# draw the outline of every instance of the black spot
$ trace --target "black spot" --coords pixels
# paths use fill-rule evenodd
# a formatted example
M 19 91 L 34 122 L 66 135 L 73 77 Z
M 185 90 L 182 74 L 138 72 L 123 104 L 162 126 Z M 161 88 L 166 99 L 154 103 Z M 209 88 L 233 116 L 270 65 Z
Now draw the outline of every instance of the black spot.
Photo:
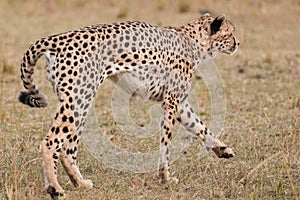
M 134 59 L 138 59 L 139 57 L 139 55 L 138 54 L 134 54 Z
M 69 117 L 69 122 L 72 123 L 74 122 L 74 118 L 72 117 L 73 116 Z
M 186 117 L 191 118 L 191 114 L 188 110 L 187 115 L 188 116 Z
M 58 155 L 57 157 L 56 153 L 54 153 L 53 156 L 54 159 L 58 159 Z
M 121 57 L 123 59 L 125 59 L 127 56 L 127 54 L 122 54 Z
M 77 135 L 74 135 L 73 140 L 74 141 L 78 140 L 77 139 Z
M 195 127 L 195 123 L 193 121 L 190 126 L 190 128 L 194 128 Z
M 62 121 L 65 122 L 66 122 L 67 118 L 65 115 L 62 117 Z
M 71 138 L 71 134 L 68 134 L 66 138 L 69 139 Z
M 69 131 L 68 127 L 64 127 L 63 130 L 64 133 L 70 132 Z
M 64 111 L 64 106 L 62 106 L 60 110 L 61 115 Z
M 57 138 L 54 139 L 54 143 L 60 144 L 59 143 L 59 142 Z

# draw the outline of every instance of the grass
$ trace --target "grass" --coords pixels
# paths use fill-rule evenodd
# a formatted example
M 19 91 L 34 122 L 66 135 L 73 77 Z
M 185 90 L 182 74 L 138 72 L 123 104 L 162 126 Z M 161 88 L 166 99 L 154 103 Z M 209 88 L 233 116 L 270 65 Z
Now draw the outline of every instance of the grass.
M 122 7 L 117 15 L 118 20 L 119 19 L 123 19 L 127 17 L 129 10 L 129 8 L 127 7 L 123 7 L 123 9 Z
M 181 13 L 185 13 L 189 11 L 190 9 L 190 3 L 188 1 L 184 0 L 183 0 L 181 1 L 180 2 L 178 8 L 179 12 Z
M 88 190 L 73 187 L 60 165 L 59 170 L 60 182 L 67 193 L 68 199 L 299 199 L 300 183 L 299 143 L 300 123 L 300 70 L 299 37 L 300 27 L 298 26 L 300 6 L 299 1 L 237 1 L 204 1 L 200 3 L 194 0 L 184 1 L 99 1 L 66 1 L 60 0 L 48 2 L 35 0 L 31 1 L 5 0 L 0 2 L 1 39 L 0 44 L 0 154 L 0 199 L 49 199 L 43 187 L 43 178 L 39 145 L 51 124 L 56 104 L 55 96 L 45 78 L 46 72 L 43 59 L 37 63 L 35 82 L 50 99 L 51 105 L 44 109 L 29 109 L 16 101 L 17 92 L 24 90 L 20 81 L 19 66 L 24 50 L 35 40 L 47 35 L 91 24 L 117 21 L 121 10 L 128 7 L 121 20 L 134 19 L 164 25 L 180 25 L 198 16 L 199 9 L 206 9 L 218 14 L 224 13 L 236 25 L 237 35 L 241 42 L 241 47 L 235 56 L 220 56 L 215 60 L 224 81 L 227 100 L 227 114 L 222 139 L 225 143 L 233 147 L 237 155 L 229 160 L 219 160 L 211 153 L 204 157 L 199 157 L 201 144 L 193 143 L 171 166 L 171 172 L 180 179 L 179 184 L 160 185 L 154 172 L 140 174 L 123 172 L 109 168 L 93 157 L 84 145 L 80 145 L 79 164 L 83 176 L 90 179 L 96 184 L 96 189 Z M 116 145 L 130 151 L 151 152 L 158 149 L 158 136 L 153 139 L 139 139 L 123 134 L 114 121 L 110 109 L 113 84 L 107 81 L 97 99 L 96 106 L 100 125 Z M 193 81 L 193 92 L 198 97 L 199 111 L 206 124 L 210 119 L 210 98 L 203 79 Z M 145 124 L 149 121 L 148 108 L 154 104 L 132 100 L 131 105 L 131 117 L 139 124 Z M 188 2 L 188 12 L 180 12 L 181 2 Z

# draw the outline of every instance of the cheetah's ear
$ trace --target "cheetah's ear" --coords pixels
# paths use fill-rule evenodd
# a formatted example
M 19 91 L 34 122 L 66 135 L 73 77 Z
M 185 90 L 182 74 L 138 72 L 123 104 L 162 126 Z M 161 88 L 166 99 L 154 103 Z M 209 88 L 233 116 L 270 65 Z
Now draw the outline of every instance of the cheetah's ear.
M 211 31 L 211 35 L 212 35 L 219 31 L 222 24 L 225 19 L 225 15 L 223 15 L 225 14 L 221 15 L 215 18 L 212 22 L 210 26 Z

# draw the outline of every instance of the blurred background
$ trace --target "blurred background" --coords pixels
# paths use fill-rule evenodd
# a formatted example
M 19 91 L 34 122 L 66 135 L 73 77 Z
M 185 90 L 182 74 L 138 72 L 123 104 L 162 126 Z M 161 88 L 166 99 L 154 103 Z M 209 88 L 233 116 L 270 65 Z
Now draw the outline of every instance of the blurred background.
M 143 174 L 132 174 L 120 172 L 107 168 L 91 156 L 82 144 L 79 156 L 79 164 L 83 175 L 93 181 L 97 187 L 92 190 L 73 188 L 62 168 L 60 168 L 60 181 L 70 199 L 225 199 L 299 199 L 300 183 L 300 155 L 299 151 L 300 111 L 300 0 L 294 0 L 218 0 L 145 0 L 141 1 L 135 0 L 120 1 L 116 0 L 99 1 L 93 0 L 1 0 L 0 5 L 0 159 L 0 199 L 47 199 L 43 184 L 39 143 L 44 137 L 51 123 L 56 104 L 56 99 L 49 84 L 45 79 L 46 73 L 43 58 L 37 65 L 35 74 L 37 85 L 50 97 L 51 105 L 44 109 L 30 109 L 18 103 L 16 97 L 18 92 L 24 90 L 20 79 L 19 66 L 24 52 L 29 45 L 42 37 L 75 29 L 88 25 L 130 20 L 137 20 L 161 26 L 179 26 L 192 20 L 207 12 L 216 15 L 223 14 L 236 25 L 236 35 L 242 44 L 234 56 L 221 55 L 215 60 L 223 79 L 227 97 L 227 117 L 221 139 L 235 150 L 237 156 L 229 160 L 220 160 L 210 153 L 207 157 L 200 159 L 198 154 L 201 144 L 193 144 L 171 167 L 171 172 L 180 179 L 179 185 L 159 185 L 155 173 Z M 95 104 L 99 109 L 99 124 L 120 148 L 136 151 L 146 152 L 158 149 L 158 138 L 142 141 L 120 134 L 111 116 L 110 97 L 113 86 L 108 80 Z M 199 97 L 200 115 L 207 124 L 210 118 L 210 98 L 204 80 L 193 80 L 193 92 Z M 147 104 L 136 101 L 135 106 L 140 106 L 142 110 L 133 109 L 131 115 L 140 124 L 148 123 Z

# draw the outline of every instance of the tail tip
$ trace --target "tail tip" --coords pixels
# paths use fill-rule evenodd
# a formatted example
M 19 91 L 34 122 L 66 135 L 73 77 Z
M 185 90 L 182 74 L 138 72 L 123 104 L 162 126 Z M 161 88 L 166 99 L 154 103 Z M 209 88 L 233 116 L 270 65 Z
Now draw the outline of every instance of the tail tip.
M 18 100 L 22 103 L 31 107 L 46 107 L 48 104 L 48 100 L 46 96 L 44 94 L 40 93 L 38 97 L 33 97 L 29 92 L 23 91 L 18 94 Z
M 24 91 L 23 91 L 19 93 L 18 96 L 18 100 L 22 103 L 28 105 L 28 99 L 30 98 L 30 94 L 28 92 Z

